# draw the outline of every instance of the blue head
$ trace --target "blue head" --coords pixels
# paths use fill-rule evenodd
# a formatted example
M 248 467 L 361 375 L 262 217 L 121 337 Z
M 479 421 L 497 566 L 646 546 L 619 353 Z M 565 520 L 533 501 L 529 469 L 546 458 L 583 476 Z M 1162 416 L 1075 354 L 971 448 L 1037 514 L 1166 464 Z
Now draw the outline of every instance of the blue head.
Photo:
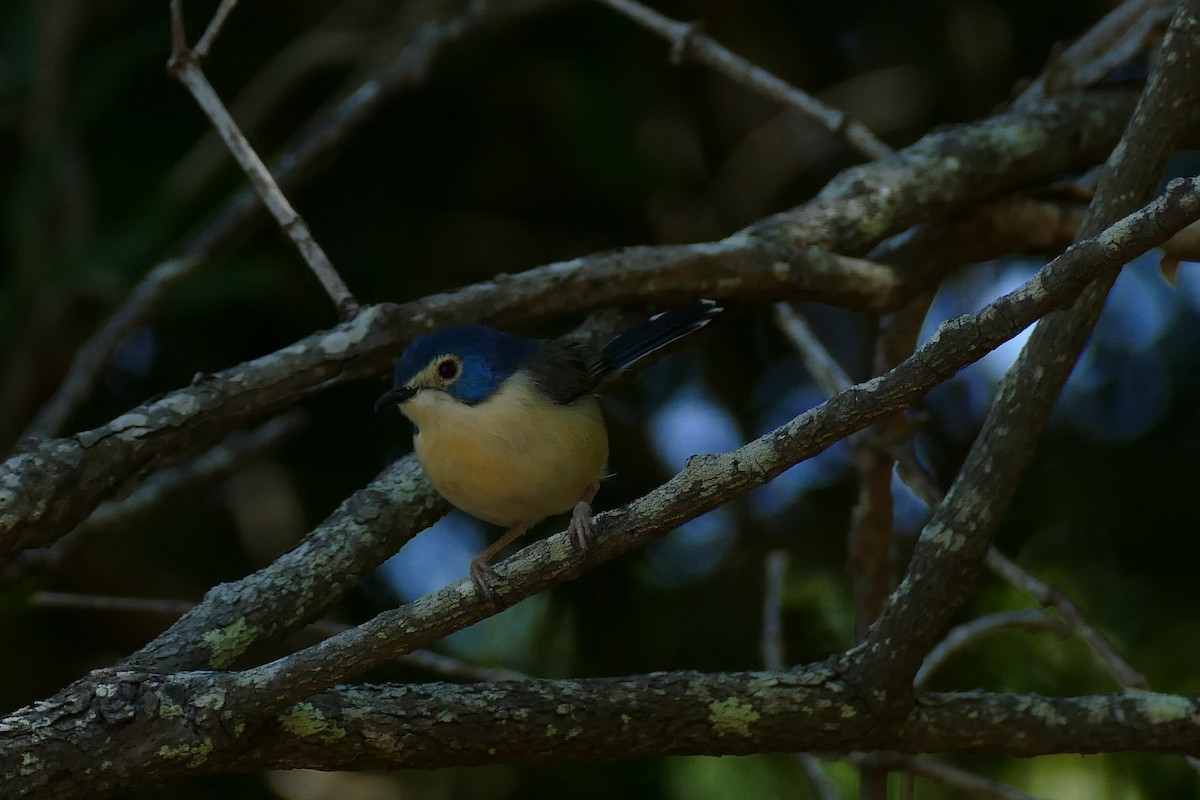
M 423 335 L 412 342 L 396 365 L 393 388 L 376 402 L 376 410 L 403 403 L 422 391 L 441 391 L 463 403 L 473 406 L 487 399 L 536 352 L 538 345 L 536 341 L 519 338 L 484 326 L 467 326 L 440 330 Z

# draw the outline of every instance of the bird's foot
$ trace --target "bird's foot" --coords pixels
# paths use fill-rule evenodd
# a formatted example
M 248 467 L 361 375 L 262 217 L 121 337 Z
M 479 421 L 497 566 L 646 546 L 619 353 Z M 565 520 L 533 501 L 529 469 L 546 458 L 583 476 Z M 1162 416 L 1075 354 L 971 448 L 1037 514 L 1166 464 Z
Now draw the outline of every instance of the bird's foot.
M 477 593 L 488 600 L 495 607 L 503 607 L 503 602 L 498 588 L 503 581 L 492 566 L 479 557 L 471 561 L 469 569 L 469 575 Z
M 582 499 L 574 508 L 568 530 L 571 542 L 586 556 L 594 542 L 594 531 L 592 521 L 592 510 L 588 501 Z

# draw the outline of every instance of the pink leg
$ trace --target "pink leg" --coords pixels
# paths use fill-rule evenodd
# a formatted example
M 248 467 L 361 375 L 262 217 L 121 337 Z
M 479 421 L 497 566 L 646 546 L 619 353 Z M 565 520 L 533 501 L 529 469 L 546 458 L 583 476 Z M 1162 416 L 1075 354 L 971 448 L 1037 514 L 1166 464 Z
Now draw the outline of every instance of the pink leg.
M 501 599 L 495 584 L 501 580 L 489 563 L 499 552 L 526 532 L 530 526 L 526 523 L 519 523 L 509 529 L 496 541 L 475 557 L 471 562 L 469 572 L 472 581 L 477 591 L 488 598 L 495 605 L 501 605 Z
M 580 551 L 586 555 L 592 543 L 594 536 L 592 524 L 592 510 L 590 504 L 599 490 L 599 482 L 593 482 L 587 489 L 582 498 L 573 510 L 568 532 L 572 542 Z

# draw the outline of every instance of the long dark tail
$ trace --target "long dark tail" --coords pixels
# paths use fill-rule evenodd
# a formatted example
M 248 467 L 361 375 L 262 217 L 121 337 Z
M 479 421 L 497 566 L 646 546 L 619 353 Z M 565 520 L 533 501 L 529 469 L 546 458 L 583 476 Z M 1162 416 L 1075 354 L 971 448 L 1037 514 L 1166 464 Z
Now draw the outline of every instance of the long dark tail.
M 601 349 L 602 363 L 599 373 L 606 374 L 621 370 L 663 347 L 702 328 L 717 314 L 724 310 L 714 300 L 701 299 L 679 308 L 657 314 L 614 338 Z

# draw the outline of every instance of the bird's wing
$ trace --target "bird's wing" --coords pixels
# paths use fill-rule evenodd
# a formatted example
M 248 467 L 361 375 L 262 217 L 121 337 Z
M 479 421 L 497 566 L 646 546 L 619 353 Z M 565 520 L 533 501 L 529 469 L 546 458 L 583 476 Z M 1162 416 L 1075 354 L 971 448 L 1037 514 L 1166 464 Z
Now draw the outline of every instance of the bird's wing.
M 565 341 L 545 341 L 537 353 L 524 366 L 540 390 L 558 404 L 568 404 L 594 391 L 605 373 L 600 355 L 597 351 L 579 342 Z

